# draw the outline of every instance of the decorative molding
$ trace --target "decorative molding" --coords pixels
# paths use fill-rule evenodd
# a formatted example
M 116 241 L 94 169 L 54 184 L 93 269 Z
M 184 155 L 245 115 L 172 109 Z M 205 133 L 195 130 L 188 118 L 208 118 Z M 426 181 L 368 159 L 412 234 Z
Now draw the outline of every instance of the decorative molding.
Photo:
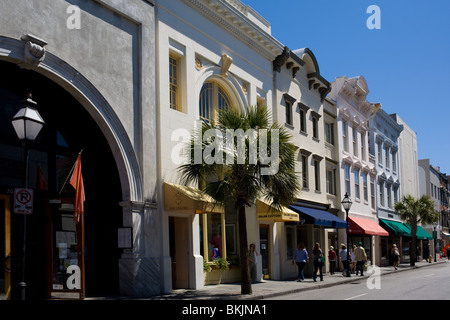
M 281 43 L 270 34 L 265 31 L 247 17 L 247 11 L 248 9 L 236 1 L 214 0 L 182 0 L 188 5 L 193 8 L 225 29 L 238 38 L 244 43 L 267 58 L 271 59 L 278 54 L 283 47 Z
M 195 65 L 196 69 L 200 71 L 203 67 L 203 63 L 201 58 L 197 57 L 195 59 Z
M 44 48 L 47 42 L 33 35 L 29 34 L 26 34 L 21 37 L 21 40 L 25 41 L 24 52 L 26 61 L 31 64 L 36 66 L 40 64 L 45 58 L 46 49 Z
M 222 64 L 221 75 L 225 77 L 228 77 L 228 73 L 229 69 L 230 68 L 233 61 L 232 57 L 226 54 L 223 54 L 222 57 Z

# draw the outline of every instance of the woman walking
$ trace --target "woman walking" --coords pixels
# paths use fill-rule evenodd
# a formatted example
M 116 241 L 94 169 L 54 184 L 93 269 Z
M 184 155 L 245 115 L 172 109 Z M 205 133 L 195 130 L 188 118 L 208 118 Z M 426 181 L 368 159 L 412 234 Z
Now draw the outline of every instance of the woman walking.
M 316 241 L 313 251 L 314 260 L 313 261 L 314 265 L 314 269 L 313 280 L 316 281 L 317 277 L 317 271 L 319 271 L 320 281 L 323 281 L 323 270 L 322 272 L 323 264 L 323 259 L 322 261 L 323 255 L 322 251 L 320 248 L 320 244 L 317 242 Z
M 328 255 L 330 266 L 330 275 L 334 275 L 335 271 L 336 259 L 336 255 L 337 255 L 335 251 L 333 246 L 330 246 L 330 251 L 329 249 Z
M 393 244 L 393 246 L 391 250 L 392 257 L 394 269 L 397 270 L 397 268 L 400 258 L 400 253 L 398 249 L 396 244 Z
M 304 280 L 304 276 L 303 271 L 305 267 L 307 261 L 309 261 L 309 257 L 307 252 L 303 243 L 299 243 L 297 248 L 296 249 L 292 260 L 292 264 L 296 263 L 298 268 L 298 273 L 297 282 Z

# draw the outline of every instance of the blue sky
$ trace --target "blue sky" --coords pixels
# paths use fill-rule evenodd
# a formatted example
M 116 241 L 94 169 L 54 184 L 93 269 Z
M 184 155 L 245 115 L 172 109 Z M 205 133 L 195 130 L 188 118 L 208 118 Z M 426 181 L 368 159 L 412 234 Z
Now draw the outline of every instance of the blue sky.
M 442 172 L 450 174 L 450 150 L 449 146 L 450 100 L 448 96 L 450 89 L 450 1 L 446 0 L 374 0 L 370 1 L 364 0 L 242 0 L 242 2 L 252 7 L 271 24 L 272 34 L 279 42 L 293 50 L 305 47 L 310 48 L 317 58 L 321 74 L 330 82 L 340 76 L 352 77 L 362 75 L 367 81 L 370 92 L 367 98 L 369 102 L 381 102 L 384 110 L 388 113 L 397 113 L 417 134 L 419 159 L 430 158 L 433 166 L 440 166 Z M 377 5 L 381 11 L 381 30 L 371 30 L 366 27 L 366 20 L 372 15 L 365 12 L 370 5 Z

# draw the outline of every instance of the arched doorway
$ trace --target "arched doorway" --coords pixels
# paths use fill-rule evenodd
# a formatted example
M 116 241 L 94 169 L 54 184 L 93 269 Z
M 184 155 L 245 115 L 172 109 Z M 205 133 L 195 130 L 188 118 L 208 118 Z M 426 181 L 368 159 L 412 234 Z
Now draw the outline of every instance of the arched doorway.
M 123 198 L 121 183 L 114 156 L 108 143 L 95 120 L 75 98 L 60 86 L 37 72 L 20 68 L 12 63 L 0 61 L 2 76 L 0 80 L 0 194 L 10 195 L 14 188 L 22 186 L 23 176 L 23 151 L 12 127 L 10 120 L 20 107 L 20 102 L 28 92 L 32 93 L 34 101 L 38 102 L 38 109 L 47 124 L 30 149 L 28 186 L 35 190 L 34 210 L 32 215 L 28 217 L 27 240 L 27 268 L 26 272 L 27 298 L 46 298 L 48 286 L 54 281 L 47 275 L 49 251 L 47 247 L 48 235 L 48 219 L 46 205 L 50 199 L 73 197 L 74 193 L 70 186 L 62 187 L 78 154 L 82 149 L 83 176 L 86 196 L 84 229 L 85 249 L 85 287 L 87 296 L 117 294 L 119 290 L 119 270 L 118 261 L 121 253 L 117 246 L 117 228 L 122 225 L 122 208 L 118 205 Z M 20 226 L 19 218 L 11 212 L 10 230 L 11 250 L 11 297 L 14 298 L 17 273 Z M 0 232 L 1 238 L 5 239 L 7 226 L 3 223 Z M 5 212 L 5 204 L 0 207 Z

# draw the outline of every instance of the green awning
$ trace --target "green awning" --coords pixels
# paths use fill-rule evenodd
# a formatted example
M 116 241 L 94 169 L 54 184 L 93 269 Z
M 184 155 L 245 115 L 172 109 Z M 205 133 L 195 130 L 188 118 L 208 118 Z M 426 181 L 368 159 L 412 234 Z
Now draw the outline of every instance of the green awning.
M 379 219 L 382 227 L 386 227 L 386 230 L 391 234 L 399 236 L 404 236 L 411 237 L 411 230 L 410 225 L 406 224 L 396 221 L 381 219 Z M 417 230 L 416 235 L 418 240 L 429 240 L 433 239 L 431 235 L 422 227 L 421 226 L 417 226 Z
M 411 237 L 411 233 L 409 228 L 404 224 L 400 222 L 390 220 L 380 219 L 379 218 L 381 226 L 383 227 L 391 234 L 399 236 L 406 236 Z
M 423 228 L 424 227 L 419 226 L 417 226 L 417 230 L 416 235 L 418 240 L 430 240 L 434 238 Z M 410 226 L 409 224 L 404 224 L 409 228 L 410 230 Z

